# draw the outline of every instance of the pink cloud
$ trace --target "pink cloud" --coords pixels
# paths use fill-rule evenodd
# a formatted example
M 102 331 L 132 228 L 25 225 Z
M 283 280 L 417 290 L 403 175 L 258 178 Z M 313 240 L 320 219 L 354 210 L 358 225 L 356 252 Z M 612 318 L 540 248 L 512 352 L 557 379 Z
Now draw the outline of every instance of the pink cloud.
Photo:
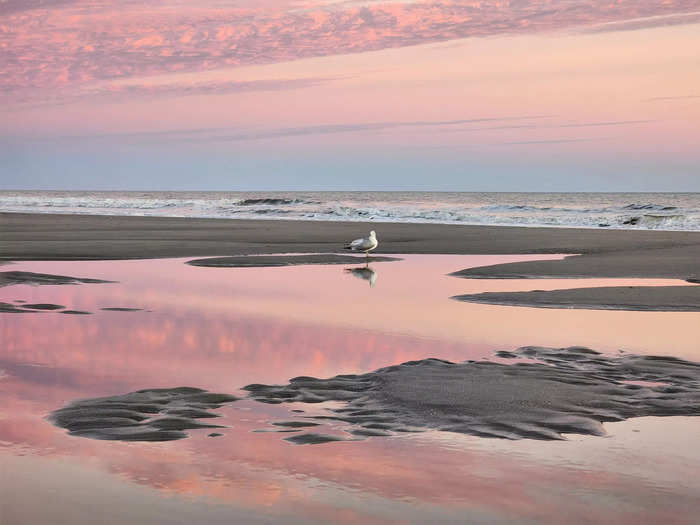
M 351 3 L 246 2 L 242 7 L 222 7 L 220 3 L 183 1 L 178 10 L 154 0 L 147 4 L 110 1 L 97 4 L 92 0 L 56 1 L 51 2 L 5 3 L 0 13 L 0 72 L 0 91 L 11 95 L 21 91 L 54 89 L 58 86 L 72 86 L 97 81 L 181 71 L 193 72 L 216 68 L 287 61 L 300 58 L 361 52 L 469 37 L 552 31 L 665 15 L 687 15 L 674 17 L 674 23 L 692 22 L 698 9 L 696 0 L 671 0 L 661 3 L 648 0 L 623 0 L 612 2 L 585 1 L 574 3 L 562 0 L 510 2 L 456 2 L 377 3 L 361 7 Z M 634 21 L 634 28 L 658 25 L 658 18 Z M 605 30 L 616 30 L 613 23 Z

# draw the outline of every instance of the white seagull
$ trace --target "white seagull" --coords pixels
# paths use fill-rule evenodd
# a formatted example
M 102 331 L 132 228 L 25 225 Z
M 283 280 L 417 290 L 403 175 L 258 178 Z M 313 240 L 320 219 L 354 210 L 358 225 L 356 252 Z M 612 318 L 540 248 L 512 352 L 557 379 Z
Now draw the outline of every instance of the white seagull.
M 378 242 L 376 236 L 375 231 L 370 231 L 369 237 L 356 239 L 344 247 L 353 251 L 364 251 L 368 257 L 370 251 L 374 250 L 378 246 Z

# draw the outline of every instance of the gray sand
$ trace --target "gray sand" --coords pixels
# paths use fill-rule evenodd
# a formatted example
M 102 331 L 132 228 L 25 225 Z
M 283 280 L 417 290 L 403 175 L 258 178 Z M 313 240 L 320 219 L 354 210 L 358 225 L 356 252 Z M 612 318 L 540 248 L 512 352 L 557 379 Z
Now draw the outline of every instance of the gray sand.
M 0 302 L 0 313 L 28 313 L 51 312 L 55 312 L 65 314 L 90 314 L 90 312 L 75 310 L 65 309 L 65 306 L 48 303 L 25 304 L 25 301 L 15 301 L 19 304 L 15 304 Z
M 186 263 L 193 266 L 208 267 L 274 267 L 298 265 L 324 265 L 347 264 L 363 264 L 368 263 L 398 261 L 402 259 L 394 257 L 372 257 L 331 254 L 310 254 L 308 255 L 286 255 L 264 256 L 246 256 L 222 257 L 199 259 L 189 261 Z
M 649 286 L 630 286 L 628 287 L 607 287 L 568 289 L 549 291 L 503 292 L 488 292 L 477 294 L 454 296 L 455 300 L 496 305 L 550 308 L 651 311 L 700 311 L 700 287 L 686 286 L 653 287 Z
M 54 424 L 69 431 L 70 435 L 105 440 L 138 441 L 169 441 L 188 437 L 184 430 L 203 428 L 223 428 L 219 425 L 200 423 L 198 419 L 219 417 L 207 410 L 218 408 L 223 404 L 238 400 L 234 395 L 210 393 L 202 389 L 187 387 L 168 389 L 148 389 L 122 395 L 76 401 L 51 413 L 48 418 Z
M 561 260 L 539 261 L 526 261 L 465 269 L 452 275 L 470 278 L 496 278 L 500 279 L 519 278 L 585 278 L 590 277 L 613 278 L 624 278 L 629 277 L 694 279 L 700 277 L 700 243 L 689 244 L 676 244 L 673 234 L 678 232 L 647 232 L 651 233 L 666 233 L 668 237 L 668 246 L 660 247 L 643 242 L 631 249 L 623 245 L 618 249 L 609 249 L 604 251 L 567 257 Z M 587 252 L 587 248 L 584 243 L 577 252 Z
M 301 444 L 299 445 L 310 444 L 321 444 L 331 442 L 342 441 L 346 441 L 341 437 L 332 435 L 328 435 L 312 433 L 307 433 L 305 434 L 298 434 L 294 436 L 285 439 L 285 440 L 295 444 Z
M 10 271 L 6 272 L 0 272 L 0 287 L 20 284 L 39 285 L 72 285 L 86 283 L 111 283 L 114 281 L 107 281 L 98 279 L 82 278 L 58 275 L 21 271 Z M 16 305 L 5 303 L 0 303 L 0 313 L 23 313 L 45 311 L 54 311 L 63 310 L 58 313 L 73 314 L 89 314 L 90 312 L 79 311 L 75 310 L 65 310 L 65 306 L 47 303 L 37 303 L 29 304 L 22 300 L 15 300 Z
M 0 260 L 115 259 L 291 253 L 326 253 L 341 250 L 346 242 L 373 229 L 377 231 L 379 246 L 376 253 L 397 254 L 425 253 L 460 254 L 577 253 L 598 254 L 677 249 L 683 252 L 687 248 L 697 254 L 700 249 L 700 232 L 677 232 L 506 227 L 387 223 L 211 219 L 0 213 L 0 237 L 4 240 Z M 594 275 L 589 267 L 583 275 Z M 686 277 L 693 276 L 687 272 L 678 272 Z
M 673 358 L 631 355 L 608 357 L 589 349 L 578 347 L 559 349 L 525 347 L 513 352 L 500 353 L 503 358 L 528 358 L 532 360 L 511 365 L 489 362 L 471 362 L 457 364 L 435 359 L 409 362 L 361 375 L 343 375 L 328 379 L 299 377 L 282 386 L 250 385 L 245 388 L 253 399 L 269 403 L 345 401 L 346 407 L 331 410 L 329 416 L 308 416 L 315 421 L 340 421 L 350 424 L 354 434 L 359 436 L 382 435 L 431 429 L 495 438 L 557 440 L 564 434 L 604 435 L 603 422 L 646 416 L 700 415 L 700 364 Z M 665 384 L 654 387 L 626 384 L 622 381 L 645 381 Z M 305 442 L 301 436 L 294 436 L 290 442 Z
M 23 309 L 21 306 L 23 305 L 16 305 L 9 303 L 4 302 L 0 302 L 0 313 L 38 313 L 40 310 Z
M 316 423 L 304 421 L 284 421 L 280 422 L 275 422 L 271 424 L 282 427 L 295 428 L 303 428 L 308 427 L 319 426 L 319 423 Z
M 563 434 L 605 435 L 602 423 L 646 416 L 700 415 L 700 364 L 669 357 L 629 355 L 610 357 L 583 347 L 558 348 L 524 347 L 512 352 L 498 352 L 498 357 L 519 360 L 511 365 L 489 361 L 456 363 L 435 359 L 408 362 L 360 375 L 340 375 L 326 380 L 303 376 L 291 379 L 287 385 L 251 384 L 244 388 L 252 399 L 265 403 L 272 403 L 341 401 L 344 406 L 328 410 L 328 415 L 311 415 L 272 423 L 276 432 L 294 432 L 324 423 L 345 423 L 356 440 L 432 429 L 494 438 L 556 440 L 564 439 Z M 225 394 L 214 394 L 195 388 L 180 388 L 143 390 L 123 395 L 76 401 L 52 413 L 48 418 L 55 424 L 70 431 L 71 435 L 96 439 L 136 441 L 165 441 L 187 437 L 184 430 L 218 426 L 197 421 L 218 416 L 208 411 L 238 398 Z M 317 444 L 346 438 L 313 433 L 301 433 L 285 439 L 294 444 Z M 629 381 L 662 385 L 643 386 Z
M 0 272 L 0 286 L 6 286 L 19 284 L 40 285 L 71 285 L 85 283 L 111 283 L 114 281 L 109 281 L 97 279 L 83 278 L 49 274 L 20 271 L 8 271 L 6 272 Z
M 52 311 L 65 309 L 65 306 L 55 304 L 45 303 L 37 303 L 33 304 L 22 304 L 22 308 L 33 310 Z
M 554 261 L 531 261 L 466 269 L 454 275 L 471 278 L 612 277 L 669 278 L 700 280 L 700 232 L 684 232 L 505 227 L 420 224 L 303 221 L 245 220 L 0 213 L 0 236 L 3 240 L 0 260 L 72 260 L 251 255 L 283 253 L 326 253 L 340 250 L 346 241 L 376 229 L 380 243 L 377 252 L 387 254 L 416 253 L 469 254 L 571 253 L 580 255 Z M 654 293 L 663 305 L 679 303 L 674 297 L 678 287 L 658 288 Z M 590 304 L 597 305 L 614 303 L 614 299 L 602 287 Z M 698 298 L 691 298 L 690 308 L 700 305 Z M 554 298 L 542 296 L 544 303 L 555 304 Z

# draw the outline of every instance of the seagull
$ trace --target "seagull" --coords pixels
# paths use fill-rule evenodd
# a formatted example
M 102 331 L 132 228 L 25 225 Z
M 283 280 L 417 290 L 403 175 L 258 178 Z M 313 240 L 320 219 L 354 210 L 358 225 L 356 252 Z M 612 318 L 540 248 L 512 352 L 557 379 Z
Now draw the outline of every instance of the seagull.
M 369 237 L 356 239 L 344 247 L 353 251 L 364 251 L 368 258 L 369 252 L 373 250 L 378 246 L 378 242 L 376 236 L 375 231 L 370 231 Z

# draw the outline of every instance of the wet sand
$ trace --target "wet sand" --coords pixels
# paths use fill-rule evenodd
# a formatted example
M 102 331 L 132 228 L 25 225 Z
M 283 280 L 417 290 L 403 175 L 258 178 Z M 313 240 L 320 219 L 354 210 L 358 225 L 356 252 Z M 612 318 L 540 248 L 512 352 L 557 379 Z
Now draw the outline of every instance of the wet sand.
M 324 253 L 342 250 L 343 243 L 374 228 L 381 242 L 377 254 L 413 253 L 474 254 L 566 253 L 577 254 L 561 260 L 531 261 L 465 269 L 453 275 L 468 278 L 548 278 L 629 277 L 686 279 L 692 282 L 700 277 L 700 232 L 681 232 L 506 227 L 417 224 L 301 221 L 266 221 L 209 219 L 0 213 L 0 236 L 3 240 L 0 260 L 67 260 L 151 258 L 197 256 L 231 256 L 294 253 Z M 537 306 L 680 310 L 691 311 L 700 309 L 700 287 L 691 289 L 669 286 L 650 291 L 641 289 L 623 294 L 615 288 L 601 288 L 573 291 L 538 292 L 511 297 L 480 297 L 483 302 Z M 290 262 L 273 256 L 265 262 L 270 265 L 284 265 Z M 239 259 L 237 265 L 247 264 Z
M 691 416 L 700 414 L 700 364 L 671 357 L 628 355 L 610 357 L 584 347 L 561 348 L 525 347 L 516 350 L 496 352 L 498 357 L 516 362 L 473 361 L 458 363 L 437 359 L 425 359 L 391 366 L 363 374 L 340 375 L 327 379 L 302 376 L 291 379 L 287 385 L 250 384 L 244 388 L 252 399 L 265 404 L 343 402 L 343 407 L 330 409 L 329 415 L 298 415 L 298 419 L 272 422 L 276 432 L 300 432 L 329 421 L 348 423 L 354 439 L 436 430 L 491 438 L 561 440 L 565 434 L 605 435 L 603 423 L 647 416 Z M 196 388 L 181 387 L 170 389 L 149 389 L 122 395 L 77 401 L 52 413 L 48 419 L 76 436 L 105 440 L 136 441 L 164 441 L 186 438 L 185 430 L 224 427 L 196 420 L 218 416 L 208 411 L 238 400 L 237 396 L 211 393 Z M 340 436 L 304 432 L 284 439 L 295 444 L 318 444 L 347 439 Z
M 338 420 L 355 426 L 351 433 L 360 436 L 384 436 L 430 429 L 494 438 L 556 440 L 563 439 L 563 434 L 583 434 L 601 436 L 605 434 L 602 423 L 646 416 L 695 415 L 699 413 L 700 391 L 697 386 L 700 379 L 700 364 L 669 357 L 626 355 L 610 358 L 586 347 L 561 348 L 524 347 L 511 352 L 499 352 L 498 357 L 521 360 L 512 364 L 485 361 L 458 363 L 435 359 L 408 362 L 360 375 L 341 375 L 327 379 L 298 376 L 282 387 L 254 384 L 244 387 L 255 400 L 267 403 L 342 401 L 347 405 L 333 410 L 331 416 L 309 416 L 316 420 Z M 298 435 L 295 442 L 304 443 L 303 435 Z M 642 386 L 633 382 L 643 382 L 653 386 Z
M 325 253 L 341 251 L 347 241 L 375 228 L 380 242 L 376 254 L 516 254 L 532 253 L 553 254 L 587 254 L 586 262 L 569 274 L 584 276 L 692 277 L 693 272 L 700 272 L 697 263 L 700 252 L 700 232 L 677 232 L 476 226 L 427 224 L 212 219 L 0 213 L 0 237 L 3 241 L 0 260 L 75 260 L 148 258 L 295 253 Z M 564 270 L 550 272 L 548 266 L 526 267 L 531 275 L 567 275 Z M 651 261 L 647 264 L 634 263 L 638 261 Z M 562 266 L 570 267 L 571 259 Z
M 8 271 L 4 272 L 0 272 L 0 287 L 18 284 L 41 285 L 63 285 L 87 283 L 87 284 L 102 283 L 108 283 L 113 282 L 98 279 L 84 278 L 22 271 Z
M 394 257 L 359 256 L 331 254 L 291 255 L 287 256 L 283 255 L 267 256 L 262 255 L 258 256 L 216 257 L 191 260 L 186 263 L 194 266 L 223 268 L 228 267 L 272 267 L 302 265 L 366 264 L 380 262 L 400 261 L 402 259 Z
M 700 311 L 700 286 L 667 286 L 662 287 L 642 286 L 625 286 L 623 287 L 608 287 L 582 288 L 546 291 L 537 290 L 522 292 L 489 292 L 456 296 L 452 298 L 461 301 L 496 305 L 547 308 L 564 308 L 606 310 L 665 311 L 687 312 Z
M 168 441 L 188 437 L 184 430 L 222 428 L 222 425 L 199 423 L 199 419 L 218 418 L 217 414 L 208 411 L 237 400 L 235 396 L 208 392 L 201 389 L 189 387 L 178 387 L 161 389 L 147 389 L 122 395 L 74 401 L 66 407 L 53 411 L 49 417 L 54 424 L 69 431 L 70 435 L 103 440 L 138 441 Z

